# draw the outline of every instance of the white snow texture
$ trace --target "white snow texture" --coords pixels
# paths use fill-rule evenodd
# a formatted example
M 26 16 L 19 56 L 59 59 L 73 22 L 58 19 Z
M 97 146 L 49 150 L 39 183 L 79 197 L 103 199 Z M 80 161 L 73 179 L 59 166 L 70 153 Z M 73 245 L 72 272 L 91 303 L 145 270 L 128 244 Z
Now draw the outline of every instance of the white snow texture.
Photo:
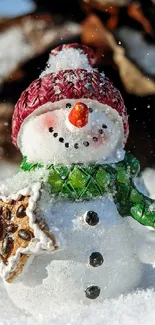
M 107 300 L 102 304 L 101 303 L 88 305 L 68 304 L 61 305 L 61 299 L 59 305 L 53 305 L 51 314 L 45 315 L 40 314 L 38 305 L 38 316 L 39 317 L 35 318 L 17 309 L 6 295 L 5 291 L 1 288 L 0 311 L 1 314 L 0 319 L 0 325 L 8 325 L 12 324 L 17 325 L 36 325 L 34 324 L 43 325 L 71 325 L 80 325 L 78 324 L 87 325 L 153 325 L 155 321 L 155 294 L 153 290 L 140 291 L 126 296 L 121 296 L 117 299 Z
M 87 55 L 84 54 L 82 50 L 78 49 L 71 48 L 65 49 L 64 49 L 57 54 L 56 56 L 52 55 L 51 54 L 47 63 L 47 66 L 45 70 L 41 75 L 42 76 L 48 73 L 57 73 L 61 70 L 72 69 L 76 69 L 80 68 L 81 69 L 85 69 L 91 72 L 92 71 L 94 70 L 89 64 L 88 60 Z
M 139 291 L 128 293 L 130 294 L 124 296 L 122 295 L 114 299 L 106 299 L 103 303 L 94 301 L 89 301 L 89 303 L 81 304 L 73 302 L 68 303 L 64 302 L 64 297 L 60 289 L 60 299 L 54 303 L 52 303 L 48 313 L 40 313 L 40 304 L 38 301 L 38 315 L 35 317 L 25 313 L 24 311 L 20 311 L 12 302 L 8 297 L 1 281 L 0 284 L 1 297 L 0 302 L 0 325 L 6 325 L 12 323 L 15 325 L 32 325 L 37 323 L 39 325 L 70 325 L 68 324 L 77 325 L 81 324 L 84 325 L 152 325 L 155 323 L 155 294 L 154 290 L 155 286 L 155 273 L 151 266 L 146 266 L 146 270 L 141 282 L 140 289 Z M 155 191 L 155 187 L 150 186 L 150 182 L 154 176 L 154 172 L 153 171 L 151 179 L 148 171 L 144 173 L 144 180 L 153 195 Z M 57 278 L 59 281 L 59 276 Z M 130 264 L 129 269 L 130 271 Z

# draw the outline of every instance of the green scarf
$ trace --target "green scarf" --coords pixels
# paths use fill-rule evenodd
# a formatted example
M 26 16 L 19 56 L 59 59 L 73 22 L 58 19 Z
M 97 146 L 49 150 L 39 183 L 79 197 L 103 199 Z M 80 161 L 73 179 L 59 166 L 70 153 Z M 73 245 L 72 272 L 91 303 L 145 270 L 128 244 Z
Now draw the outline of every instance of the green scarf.
M 39 168 L 44 168 L 49 170 L 48 184 L 50 185 L 52 194 L 54 196 L 65 198 L 78 201 L 89 200 L 95 198 L 100 198 L 109 193 L 113 198 L 119 212 L 122 217 L 127 216 L 131 216 L 143 225 L 155 228 L 155 201 L 145 196 L 138 191 L 133 182 L 134 177 L 138 175 L 140 168 L 139 162 L 130 154 L 127 152 L 123 161 L 113 164 L 92 164 L 88 165 L 80 164 L 73 164 L 68 166 L 51 164 L 45 165 L 37 163 L 28 162 L 25 156 L 20 166 L 20 171 L 28 171 L 32 172 Z

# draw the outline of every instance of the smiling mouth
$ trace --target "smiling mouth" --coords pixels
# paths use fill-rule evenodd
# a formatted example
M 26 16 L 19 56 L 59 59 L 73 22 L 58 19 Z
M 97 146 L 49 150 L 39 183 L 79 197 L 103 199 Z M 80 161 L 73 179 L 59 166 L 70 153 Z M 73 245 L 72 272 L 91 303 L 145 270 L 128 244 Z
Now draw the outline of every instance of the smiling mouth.
M 54 132 L 54 128 L 52 127 L 50 127 L 49 130 L 50 133 L 52 133 L 54 138 L 57 138 L 60 143 L 65 144 L 63 145 L 67 148 L 71 147 L 70 146 L 69 142 L 65 142 L 64 138 L 63 137 L 59 137 L 59 134 L 56 132 Z M 107 129 L 107 126 L 104 124 L 103 124 L 101 129 L 98 130 L 99 136 L 94 136 L 92 138 L 93 142 L 98 142 L 99 138 L 100 134 L 101 136 L 104 132 L 103 129 Z M 89 147 L 90 143 L 89 141 L 83 141 L 82 145 L 85 147 Z M 79 143 L 75 143 L 74 146 L 75 149 L 78 149 L 79 147 Z

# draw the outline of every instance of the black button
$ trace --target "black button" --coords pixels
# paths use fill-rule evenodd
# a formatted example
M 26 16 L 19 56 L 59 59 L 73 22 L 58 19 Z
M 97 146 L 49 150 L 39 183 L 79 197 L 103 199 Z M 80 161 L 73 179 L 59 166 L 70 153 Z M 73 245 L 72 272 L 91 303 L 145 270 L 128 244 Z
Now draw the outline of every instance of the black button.
M 100 295 L 100 291 L 101 291 L 99 287 L 97 286 L 90 286 L 86 289 L 85 293 L 87 298 L 90 299 L 95 299 Z
M 99 218 L 97 213 L 93 211 L 88 211 L 85 219 L 86 223 L 87 223 L 91 226 L 93 226 L 97 225 L 98 221 L 99 223 Z
M 89 260 L 91 261 L 89 262 L 91 266 L 96 267 L 101 266 L 103 264 L 104 260 L 102 254 L 98 252 L 93 252 L 90 257 Z

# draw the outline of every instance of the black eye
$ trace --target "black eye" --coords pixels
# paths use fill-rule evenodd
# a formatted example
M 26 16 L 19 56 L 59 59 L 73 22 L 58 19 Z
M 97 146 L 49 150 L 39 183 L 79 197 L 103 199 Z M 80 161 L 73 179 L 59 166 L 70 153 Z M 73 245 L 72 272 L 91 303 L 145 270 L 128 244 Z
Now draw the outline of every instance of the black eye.
M 71 108 L 71 104 L 69 103 L 67 103 L 66 106 L 66 108 Z
M 92 113 L 93 111 L 93 109 L 91 108 L 89 108 L 89 112 Z
M 49 129 L 49 133 L 50 131 L 52 133 L 54 129 L 52 128 L 54 127 L 50 127 Z
M 104 124 L 103 123 L 102 128 L 106 129 L 107 127 L 108 126 Z

